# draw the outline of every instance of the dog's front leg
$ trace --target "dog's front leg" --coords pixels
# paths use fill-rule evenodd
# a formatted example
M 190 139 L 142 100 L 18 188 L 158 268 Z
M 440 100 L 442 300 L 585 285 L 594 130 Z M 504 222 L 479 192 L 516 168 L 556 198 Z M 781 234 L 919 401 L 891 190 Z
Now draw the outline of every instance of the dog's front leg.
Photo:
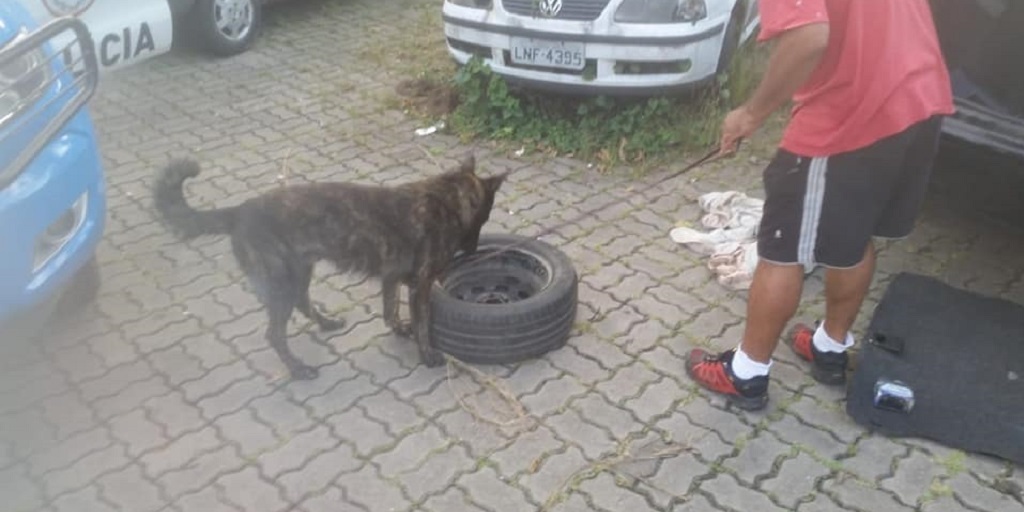
M 383 313 L 385 324 L 398 336 L 409 337 L 412 333 L 412 329 L 410 324 L 401 322 L 399 312 L 399 304 L 398 297 L 401 281 L 397 275 L 387 275 L 382 279 Z
M 433 275 L 422 272 L 417 275 L 414 290 L 410 290 L 410 305 L 413 327 L 422 362 L 429 367 L 441 366 L 445 361 L 441 352 L 432 347 L 430 340 L 430 306 L 429 299 L 434 280 Z

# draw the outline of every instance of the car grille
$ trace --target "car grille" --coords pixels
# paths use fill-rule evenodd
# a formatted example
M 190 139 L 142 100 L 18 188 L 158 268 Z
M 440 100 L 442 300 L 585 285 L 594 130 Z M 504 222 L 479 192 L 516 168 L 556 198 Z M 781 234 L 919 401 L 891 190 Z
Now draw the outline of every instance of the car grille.
M 598 18 L 608 5 L 611 0 L 562 0 L 562 7 L 556 15 L 549 18 L 554 19 L 580 21 L 589 21 Z M 540 0 L 502 0 L 503 8 L 513 14 L 534 17 L 547 18 L 539 8 Z

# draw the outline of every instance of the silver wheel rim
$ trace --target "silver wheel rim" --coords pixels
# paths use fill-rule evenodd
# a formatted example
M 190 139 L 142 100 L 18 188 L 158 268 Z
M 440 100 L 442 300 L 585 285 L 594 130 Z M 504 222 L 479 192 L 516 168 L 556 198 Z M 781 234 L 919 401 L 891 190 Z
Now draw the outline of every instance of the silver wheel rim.
M 245 39 L 252 29 L 254 18 L 254 11 L 253 0 L 214 0 L 213 13 L 215 25 L 219 33 L 227 40 L 237 42 Z

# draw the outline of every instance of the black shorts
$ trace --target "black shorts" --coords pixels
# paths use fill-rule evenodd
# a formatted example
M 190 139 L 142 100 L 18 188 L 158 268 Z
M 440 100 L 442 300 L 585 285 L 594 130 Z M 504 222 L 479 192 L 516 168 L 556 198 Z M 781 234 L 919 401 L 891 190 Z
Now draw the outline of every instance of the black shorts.
M 765 205 L 758 236 L 758 253 L 763 260 L 783 264 L 801 264 L 810 269 L 817 265 L 836 268 L 854 267 L 862 260 L 867 246 L 873 237 L 902 238 L 910 234 L 924 199 L 936 153 L 942 118 L 937 116 L 915 124 L 904 131 L 857 150 L 826 157 L 805 157 L 780 149 L 764 171 Z

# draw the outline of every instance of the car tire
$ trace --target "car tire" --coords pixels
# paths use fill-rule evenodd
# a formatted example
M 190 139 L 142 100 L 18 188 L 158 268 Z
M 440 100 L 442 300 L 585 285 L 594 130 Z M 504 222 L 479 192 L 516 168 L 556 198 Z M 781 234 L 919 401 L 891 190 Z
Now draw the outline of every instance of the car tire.
M 742 14 L 737 8 L 732 14 L 729 22 L 726 28 L 721 49 L 716 73 L 720 75 L 728 70 L 729 66 L 739 47 L 739 43 L 742 32 L 741 22 Z
M 549 244 L 529 238 L 510 234 L 483 234 L 474 255 L 457 257 L 451 268 L 432 289 L 431 304 L 431 340 L 434 347 L 464 362 L 484 364 L 507 364 L 537 357 L 564 346 L 572 329 L 577 311 L 578 281 L 577 273 L 566 255 Z M 498 256 L 479 258 L 511 244 L 518 244 Z
M 72 314 L 82 309 L 95 301 L 99 293 L 102 280 L 99 265 L 94 257 L 79 270 L 61 295 L 58 304 L 56 315 L 61 318 L 66 314 Z
M 190 13 L 190 24 L 194 29 L 203 49 L 216 56 L 225 57 L 243 53 L 251 47 L 262 27 L 262 0 L 197 0 Z M 226 12 L 230 5 L 236 6 L 234 12 Z

